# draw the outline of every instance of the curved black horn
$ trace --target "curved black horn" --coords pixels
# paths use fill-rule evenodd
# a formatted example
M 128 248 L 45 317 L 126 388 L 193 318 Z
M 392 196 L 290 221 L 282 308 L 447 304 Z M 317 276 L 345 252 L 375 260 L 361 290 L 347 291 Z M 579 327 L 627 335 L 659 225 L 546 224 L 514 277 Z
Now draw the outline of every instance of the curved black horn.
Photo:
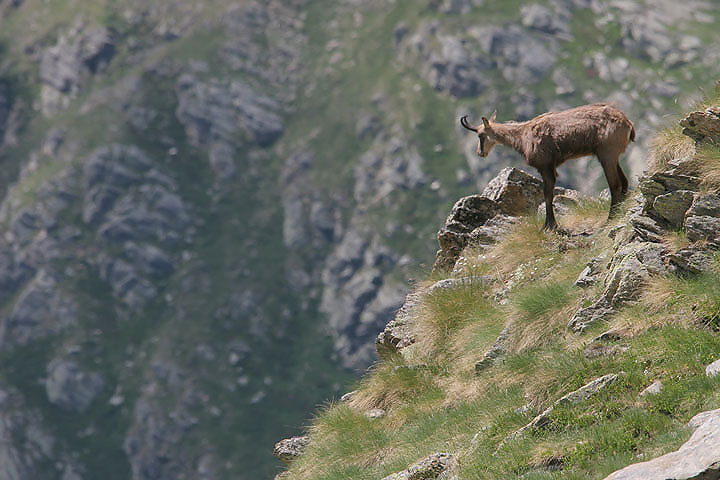
M 477 128 L 469 124 L 467 120 L 467 115 L 466 115 L 462 117 L 461 116 L 460 122 L 463 127 L 467 129 L 472 131 L 477 132 Z

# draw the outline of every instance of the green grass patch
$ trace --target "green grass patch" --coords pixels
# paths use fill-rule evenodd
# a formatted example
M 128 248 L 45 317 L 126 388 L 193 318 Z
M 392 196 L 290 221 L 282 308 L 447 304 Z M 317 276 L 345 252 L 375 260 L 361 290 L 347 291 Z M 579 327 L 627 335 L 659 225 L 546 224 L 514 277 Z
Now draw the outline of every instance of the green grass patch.
M 519 292 L 515 299 L 514 304 L 523 315 L 525 319 L 532 320 L 536 319 L 564 307 L 571 298 L 570 291 L 571 285 L 560 283 L 541 283 L 538 285 L 531 285 Z

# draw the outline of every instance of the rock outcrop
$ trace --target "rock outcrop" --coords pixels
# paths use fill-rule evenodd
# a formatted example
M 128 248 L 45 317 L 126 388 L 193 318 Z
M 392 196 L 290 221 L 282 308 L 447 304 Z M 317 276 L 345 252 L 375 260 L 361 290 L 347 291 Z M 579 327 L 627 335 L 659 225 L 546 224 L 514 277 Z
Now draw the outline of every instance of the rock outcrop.
M 381 480 L 430 480 L 446 478 L 446 474 L 455 464 L 456 460 L 453 455 L 446 453 L 437 453 L 420 460 L 405 470 L 385 477 Z
M 309 436 L 297 436 L 282 440 L 276 444 L 273 451 L 273 455 L 287 464 L 291 463 L 295 459 L 302 454 L 303 451 L 309 442 Z
M 559 406 L 570 405 L 584 401 L 610 385 L 619 378 L 619 374 L 608 374 L 601 377 L 597 378 L 580 388 L 563 396 L 557 400 L 549 407 L 537 416 L 528 424 L 511 434 L 511 437 L 517 436 L 530 429 L 535 428 L 542 428 L 548 425 L 551 419 L 552 412 Z
M 720 142 L 720 106 L 712 106 L 702 111 L 694 111 L 687 115 L 680 123 L 683 128 L 683 133 L 689 136 L 698 142 L 702 142 L 706 141 L 713 142 Z
M 536 210 L 539 204 L 544 201 L 542 189 L 542 181 L 520 170 L 513 168 L 505 168 L 487 186 L 481 195 L 472 195 L 458 200 L 454 206 L 444 225 L 437 234 L 438 242 L 440 246 L 433 269 L 440 271 L 450 271 L 464 248 L 470 243 L 473 237 L 473 232 L 482 227 L 487 227 L 476 232 L 475 237 L 479 239 L 491 240 L 497 234 L 501 234 L 505 225 L 512 220 L 506 220 L 507 215 L 516 215 Z
M 700 480 L 716 478 L 720 477 L 720 409 L 700 413 L 692 418 L 687 425 L 694 431 L 689 440 L 681 446 L 678 450 L 646 462 L 633 464 L 609 475 L 604 480 L 644 480 L 657 479 Z
M 80 413 L 86 410 L 91 403 L 102 390 L 105 383 L 100 375 L 94 372 L 86 372 L 74 361 L 60 358 L 51 361 L 47 368 L 48 376 L 45 383 L 47 397 L 50 402 L 67 411 Z
M 14 389 L 6 389 L 3 385 L 0 389 L 0 477 L 9 480 L 22 480 L 36 476 L 42 471 L 42 464 L 53 458 L 56 453 L 56 439 L 46 431 L 42 424 L 43 418 L 37 410 L 28 408 L 22 395 Z
M 107 67 L 116 52 L 115 33 L 107 27 L 91 27 L 85 24 L 82 20 L 78 20 L 70 31 L 58 37 L 56 44 L 44 50 L 40 58 L 40 77 L 43 83 L 41 92 L 43 112 L 48 114 L 67 107 L 71 99 L 77 96 L 82 85 L 90 76 L 103 72 Z
M 617 233 L 615 240 L 615 250 L 603 279 L 604 291 L 591 306 L 580 309 L 569 322 L 568 328 L 580 333 L 594 323 L 613 314 L 617 308 L 638 299 L 643 285 L 651 276 L 671 272 L 683 275 L 700 273 L 711 265 L 712 252 L 720 246 L 720 237 L 718 233 L 720 226 L 720 197 L 716 193 L 703 191 L 697 166 L 691 159 L 681 158 L 670 161 L 667 169 L 641 178 L 639 188 L 641 195 L 627 213 L 628 227 Z M 670 249 L 664 241 L 665 235 L 676 229 L 682 229 L 691 243 L 674 251 Z M 582 285 L 590 284 L 583 276 L 577 281 Z M 595 264 L 593 277 L 597 277 L 601 271 Z M 592 269 L 586 274 L 591 275 Z

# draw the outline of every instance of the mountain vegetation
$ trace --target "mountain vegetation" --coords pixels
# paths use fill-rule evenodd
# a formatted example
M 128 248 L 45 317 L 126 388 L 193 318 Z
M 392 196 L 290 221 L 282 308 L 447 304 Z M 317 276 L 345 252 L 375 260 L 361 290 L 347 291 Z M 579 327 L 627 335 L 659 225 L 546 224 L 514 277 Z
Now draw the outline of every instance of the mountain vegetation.
M 276 440 L 301 433 L 317 405 L 339 396 L 376 358 L 374 339 L 427 274 L 435 254 L 435 233 L 456 200 L 481 189 L 505 167 L 523 164 L 513 152 L 497 152 L 484 164 L 475 155 L 476 140 L 456 123 L 461 114 L 476 119 L 497 109 L 499 120 L 523 120 L 548 110 L 598 101 L 614 101 L 634 121 L 639 139 L 622 160 L 633 183 L 645 168 L 652 132 L 669 124 L 720 76 L 718 14 L 712 2 L 589 0 L 420 0 L 268 0 L 148 1 L 131 0 L 0 0 L 0 408 L 0 477 L 10 479 L 180 479 L 269 478 L 283 467 L 271 454 Z M 517 223 L 538 246 L 534 253 L 518 247 L 518 263 L 554 247 L 575 251 L 552 271 L 558 281 L 507 299 L 528 323 L 549 324 L 547 341 L 559 350 L 556 307 L 569 309 L 580 298 L 570 279 L 587 255 L 603 246 L 562 246 L 571 240 L 535 235 L 530 216 Z M 385 362 L 370 381 L 380 408 L 408 396 L 427 399 L 429 412 L 446 402 L 432 371 L 389 367 Z M 579 160 L 562 170 L 561 185 L 594 194 L 605 186 L 594 160 Z M 457 340 L 456 331 L 473 328 L 458 304 L 446 320 L 427 318 L 427 329 L 442 333 L 423 352 Z M 500 334 L 502 309 L 483 296 L 474 300 L 475 318 L 488 326 L 476 343 Z M 595 229 L 604 203 L 585 199 L 572 208 L 579 228 Z M 678 158 L 670 144 L 689 148 L 675 126 L 652 148 L 661 165 Z M 535 406 L 581 381 L 559 376 L 546 393 L 529 398 Z M 420 458 L 419 452 L 399 451 L 392 467 Z M 700 276 L 683 287 L 698 293 L 710 279 Z M 517 267 L 498 258 L 487 264 L 506 273 Z M 456 302 L 449 291 L 438 295 L 436 309 Z M 384 392 L 381 382 L 402 374 L 396 390 Z M 689 236 L 678 231 L 666 241 L 683 246 Z M 709 182 L 719 177 L 710 167 L 698 175 Z M 454 405 L 471 393 L 456 392 L 446 401 Z M 377 424 L 369 423 L 365 442 L 373 441 Z M 526 354 L 527 372 L 541 360 Z M 487 276 L 489 266 L 467 264 Z M 459 388 L 455 370 L 445 380 Z M 375 474 L 391 468 L 372 463 Z M 449 357 L 427 365 L 451 365 Z M 370 396 L 355 400 L 370 406 Z
M 641 178 L 639 188 L 625 201 L 623 214 L 608 222 L 606 215 L 608 201 L 567 191 L 557 192 L 555 199 L 570 199 L 560 219 L 565 234 L 543 232 L 536 207 L 526 216 L 507 216 L 507 208 L 530 195 L 535 207 L 543 201 L 539 181 L 517 171 L 503 172 L 484 192 L 458 200 L 441 233 L 468 231 L 472 237 L 447 269 L 447 257 L 439 256 L 435 271 L 409 295 L 402 310 L 378 340 L 382 359 L 342 401 L 327 405 L 313 421 L 303 445 L 285 459 L 291 466 L 279 479 L 493 479 L 497 478 L 658 479 L 698 479 L 718 476 L 720 425 L 720 338 L 718 328 L 720 309 L 720 198 L 717 181 L 720 132 L 720 84 L 707 109 L 692 112 L 682 121 L 684 140 L 676 136 L 674 128 L 657 134 L 648 173 Z M 506 212 L 483 218 L 485 204 L 495 201 Z M 502 222 L 505 228 L 488 243 L 488 226 Z M 276 450 L 288 449 L 281 441 Z

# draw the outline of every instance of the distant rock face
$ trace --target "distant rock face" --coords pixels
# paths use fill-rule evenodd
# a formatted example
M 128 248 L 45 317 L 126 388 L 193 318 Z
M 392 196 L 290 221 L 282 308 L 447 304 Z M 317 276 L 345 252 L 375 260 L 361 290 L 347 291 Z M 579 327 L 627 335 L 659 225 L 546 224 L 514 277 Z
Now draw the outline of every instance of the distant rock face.
M 521 7 L 522 22 L 523 26 L 546 33 L 553 34 L 557 34 L 561 33 L 568 36 L 570 35 L 570 28 L 569 23 L 570 15 L 568 10 L 553 11 L 548 7 L 538 4 L 532 4 Z
M 8 118 L 10 113 L 10 101 L 8 97 L 7 89 L 4 85 L 0 83 L 0 146 L 2 146 L 6 130 Z
M 145 381 L 149 388 L 144 389 L 139 399 L 135 402 L 130 426 L 125 436 L 123 448 L 128 458 L 134 480 L 170 480 L 179 478 L 190 470 L 195 472 L 200 469 L 211 472 L 216 463 L 214 452 L 205 449 L 198 451 L 189 449 L 184 442 L 196 429 L 199 419 L 191 413 L 191 408 L 202 404 L 205 395 L 188 372 L 171 361 L 157 357 L 151 364 Z M 198 478 L 218 478 L 212 473 Z
M 406 36 L 395 36 L 402 39 L 396 47 L 401 57 L 410 56 L 418 57 L 422 63 L 421 75 L 432 88 L 459 97 L 466 97 L 478 95 L 486 88 L 486 83 L 483 79 L 483 73 L 493 66 L 472 47 L 457 37 L 441 34 L 438 23 L 430 22 L 421 25 L 416 33 Z M 401 26 L 397 26 L 395 32 L 400 32 Z
M 102 391 L 104 384 L 102 377 L 96 373 L 84 371 L 75 361 L 63 359 L 54 359 L 47 367 L 48 377 L 45 384 L 48 400 L 52 403 L 67 411 L 80 413 L 86 410 L 97 395 Z
M 43 110 L 47 115 L 67 106 L 71 98 L 77 95 L 86 78 L 101 72 L 105 69 L 112 59 L 116 49 L 113 31 L 105 27 L 86 27 L 80 20 L 68 33 L 59 37 L 56 44 L 43 51 L 40 60 L 40 77 L 43 82 L 43 88 L 41 93 Z
M 9 315 L 3 317 L 0 321 L 0 349 L 10 349 L 16 346 L 26 345 L 31 342 L 59 332 L 76 322 L 77 306 L 74 300 L 66 293 L 57 288 L 57 281 L 51 274 L 41 269 L 20 293 L 18 299 Z
M 693 433 L 689 440 L 676 451 L 646 462 L 634 464 L 617 471 L 606 477 L 605 480 L 636 480 L 659 479 L 673 479 L 696 480 L 711 479 L 720 477 L 720 409 L 700 413 L 691 419 L 688 426 L 693 429 Z
M 318 194 L 311 186 L 310 172 L 314 163 L 314 155 L 309 152 L 293 152 L 286 160 L 282 176 L 282 201 L 284 214 L 283 221 L 283 238 L 285 246 L 289 249 L 296 250 L 306 249 L 310 247 L 319 249 L 334 243 L 341 238 L 343 232 L 342 211 L 342 203 L 334 202 Z
M 248 85 L 240 81 L 222 82 L 215 81 L 207 82 L 201 81 L 191 74 L 184 74 L 178 80 L 176 89 L 178 100 L 177 117 L 184 127 L 187 137 L 193 145 L 208 147 L 210 162 L 219 180 L 229 181 L 236 177 L 237 171 L 235 160 L 238 142 L 237 135 L 238 130 L 244 132 L 248 140 L 262 146 L 267 146 L 274 142 L 283 132 L 283 123 L 280 115 L 281 105 L 271 97 L 261 94 Z
M 406 286 L 384 281 L 383 273 L 397 264 L 397 258 L 391 251 L 374 240 L 371 233 L 351 225 L 338 246 L 330 255 L 322 272 L 324 288 L 320 306 L 320 310 L 329 316 L 330 331 L 334 339 L 335 349 L 345 365 L 350 368 L 364 368 L 376 356 L 370 342 L 390 319 L 401 305 L 406 292 Z
M 179 102 L 177 112 L 178 118 L 186 128 L 186 133 L 192 142 L 198 145 L 207 145 L 215 141 L 231 142 L 238 129 L 246 132 L 252 140 L 260 145 L 268 145 L 282 133 L 283 127 L 279 114 L 280 106 L 275 100 L 256 91 L 248 85 L 239 81 L 234 81 L 227 84 L 215 82 L 207 83 L 198 80 L 189 73 L 180 77 L 177 88 Z
M 537 83 L 551 71 L 557 59 L 556 48 L 553 44 L 535 36 L 519 26 L 514 25 L 507 27 L 501 27 L 493 26 L 472 28 L 469 32 L 478 42 L 483 51 L 493 59 L 493 66 L 501 71 L 504 78 L 519 85 L 527 85 Z M 537 14 L 537 8 L 529 7 L 528 14 L 525 18 L 539 25 L 542 20 Z M 552 23 L 545 28 L 556 28 L 552 25 L 561 25 L 557 23 Z
M 158 293 L 153 280 L 162 279 L 174 272 L 174 262 L 165 249 L 178 247 L 189 239 L 187 233 L 191 224 L 190 215 L 181 197 L 176 193 L 177 187 L 172 177 L 159 169 L 151 159 L 136 147 L 114 145 L 100 148 L 93 152 L 85 163 L 84 174 L 84 187 L 83 220 L 96 231 L 106 248 L 119 250 L 118 254 L 100 253 L 97 257 L 97 264 L 101 278 L 111 285 L 114 295 L 131 308 L 141 308 Z
M 40 466 L 52 458 L 56 451 L 55 439 L 46 430 L 42 425 L 42 417 L 36 410 L 27 408 L 21 394 L 13 389 L 6 389 L 0 386 L 0 478 L 7 480 L 22 480 L 35 477 L 42 471 Z

